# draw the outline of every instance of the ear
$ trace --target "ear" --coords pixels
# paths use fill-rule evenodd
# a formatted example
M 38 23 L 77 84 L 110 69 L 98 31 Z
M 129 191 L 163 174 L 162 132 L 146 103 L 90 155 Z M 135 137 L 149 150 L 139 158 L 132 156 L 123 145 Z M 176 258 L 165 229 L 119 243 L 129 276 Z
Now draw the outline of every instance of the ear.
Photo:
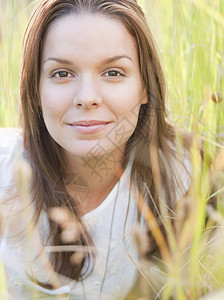
M 147 104 L 148 103 L 148 99 L 146 91 L 146 89 L 144 88 L 142 96 L 141 104 Z

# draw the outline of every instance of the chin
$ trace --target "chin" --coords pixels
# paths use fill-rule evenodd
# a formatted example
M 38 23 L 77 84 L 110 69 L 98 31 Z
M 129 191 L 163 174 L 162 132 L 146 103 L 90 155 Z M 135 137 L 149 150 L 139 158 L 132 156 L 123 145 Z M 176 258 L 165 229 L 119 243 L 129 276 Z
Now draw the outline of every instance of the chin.
M 79 141 L 68 147 L 63 147 L 63 145 L 61 145 L 66 151 L 68 155 L 78 157 L 85 159 L 94 158 L 99 161 L 104 157 L 104 158 L 109 157 L 113 160 L 113 156 L 122 156 L 125 146 L 125 144 L 116 146 L 112 143 L 107 141 L 97 140 L 90 140 L 86 141 Z

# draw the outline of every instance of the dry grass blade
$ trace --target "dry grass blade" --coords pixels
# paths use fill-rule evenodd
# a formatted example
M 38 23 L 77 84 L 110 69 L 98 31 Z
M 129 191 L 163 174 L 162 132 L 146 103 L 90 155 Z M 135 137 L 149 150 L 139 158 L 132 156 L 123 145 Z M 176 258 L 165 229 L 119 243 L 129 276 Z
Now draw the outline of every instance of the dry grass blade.
M 7 286 L 5 278 L 5 272 L 4 267 L 1 261 L 1 258 L 0 260 L 0 299 L 2 300 L 6 300 L 8 299 L 7 294 Z
M 150 229 L 153 236 L 159 248 L 161 254 L 163 258 L 164 262 L 169 263 L 167 264 L 171 263 L 171 258 L 169 250 L 166 242 L 158 224 L 155 217 L 147 204 L 145 200 L 137 190 L 137 189 L 136 185 L 134 189 L 135 191 L 136 199 L 138 199 L 137 204 L 139 209 L 141 213 L 145 219 L 149 229 Z

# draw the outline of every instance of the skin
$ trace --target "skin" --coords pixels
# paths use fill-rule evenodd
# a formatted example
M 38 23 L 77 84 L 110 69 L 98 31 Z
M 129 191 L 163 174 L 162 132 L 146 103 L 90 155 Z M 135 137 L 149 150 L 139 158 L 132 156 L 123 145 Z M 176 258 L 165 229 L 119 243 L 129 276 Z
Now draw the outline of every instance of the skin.
M 41 62 L 41 72 L 39 89 L 44 120 L 51 137 L 64 149 L 65 158 L 71 170 L 77 172 L 89 182 L 89 195 L 81 207 L 82 214 L 94 209 L 103 201 L 114 185 L 122 172 L 119 163 L 109 169 L 105 177 L 102 172 L 101 180 L 93 174 L 92 169 L 96 163 L 97 157 L 105 157 L 111 153 L 117 162 L 121 162 L 126 142 L 132 134 L 137 124 L 140 106 L 147 101 L 139 70 L 137 51 L 134 40 L 122 23 L 114 19 L 100 15 L 83 14 L 85 15 L 71 15 L 63 17 L 53 23 L 48 30 L 45 39 Z M 88 165 L 83 163 L 88 158 Z

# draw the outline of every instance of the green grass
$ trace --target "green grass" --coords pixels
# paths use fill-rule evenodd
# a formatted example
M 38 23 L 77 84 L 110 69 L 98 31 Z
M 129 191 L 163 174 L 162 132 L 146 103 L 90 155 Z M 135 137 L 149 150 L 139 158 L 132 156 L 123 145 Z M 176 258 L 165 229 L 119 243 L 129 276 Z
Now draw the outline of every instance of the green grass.
M 177 241 L 173 237 L 170 247 L 171 251 L 172 265 L 163 269 L 158 268 L 163 286 L 162 299 L 170 299 L 170 293 L 174 292 L 174 300 L 197 299 L 203 294 L 217 289 L 224 288 L 223 243 L 219 237 L 223 235 L 224 220 L 223 183 L 224 156 L 222 152 L 216 160 L 217 154 L 223 148 L 224 134 L 224 101 L 215 104 L 211 98 L 212 93 L 220 92 L 224 98 L 224 0 L 143 0 L 139 1 L 147 15 L 148 22 L 160 49 L 168 86 L 168 108 L 169 116 L 178 127 L 183 127 L 192 132 L 202 141 L 205 153 L 204 171 L 201 175 L 198 162 L 199 158 L 195 151 L 193 157 L 195 172 L 195 180 L 191 191 L 189 203 L 190 211 L 189 218 L 184 224 Z M 0 15 L 0 20 L 2 35 L 0 46 L 0 127 L 17 126 L 18 122 L 19 98 L 18 86 L 22 38 L 24 31 L 32 6 L 28 8 L 29 0 L 3 0 Z M 210 233 L 204 230 L 206 206 L 210 191 L 210 187 L 215 181 L 216 185 L 213 191 L 217 197 L 217 210 L 209 210 L 208 226 L 218 225 L 218 229 L 214 232 Z M 208 167 L 208 156 L 214 160 L 214 168 L 209 171 Z M 186 251 L 186 247 L 191 243 L 192 247 Z M 213 243 L 210 238 L 214 238 Z
M 172 260 L 171 266 L 165 266 L 167 281 L 163 283 L 162 299 L 169 299 L 172 292 L 175 300 L 197 299 L 205 293 L 224 287 L 223 280 L 224 275 L 223 268 L 223 242 L 220 238 L 223 224 L 223 181 L 223 155 L 220 155 L 214 165 L 218 171 L 211 172 L 208 168 L 210 156 L 213 160 L 223 147 L 224 123 L 224 103 L 213 103 L 211 95 L 219 91 L 224 97 L 224 1 L 220 0 L 182 0 L 170 0 L 162 1 L 146 0 L 141 2 L 148 17 L 148 21 L 160 48 L 168 85 L 168 107 L 169 115 L 176 125 L 186 128 L 202 141 L 205 153 L 204 172 L 199 169 L 199 158 L 195 151 L 193 157 L 195 173 L 195 178 L 191 192 L 188 207 L 190 211 L 189 218 L 185 221 L 176 243 L 170 245 Z M 212 227 L 217 221 L 218 231 L 204 235 L 204 228 L 208 197 L 210 192 L 210 188 L 215 181 L 215 192 L 217 193 L 218 211 L 210 210 L 208 225 Z M 188 251 L 185 249 L 190 243 L 191 247 Z M 211 242 L 212 237 L 218 244 Z
M 0 42 L 0 116 L 0 127 L 13 127 L 18 125 L 19 97 L 19 76 L 22 42 L 22 38 L 28 19 L 29 12 L 28 5 L 28 1 L 22 0 L 18 1 L 14 0 L 3 0 L 1 4 L 0 17 L 1 17 L 0 24 L 1 34 L 2 38 Z
M 161 50 L 161 55 L 166 74 L 169 91 L 168 94 L 168 106 L 172 120 L 177 124 L 183 126 L 191 131 L 196 131 L 206 139 L 218 142 L 214 135 L 215 134 L 222 139 L 223 131 L 223 121 L 224 103 L 216 104 L 211 101 L 211 93 L 218 91 L 224 93 L 224 1 L 220 0 L 205 0 L 201 1 L 193 0 L 169 0 L 163 1 L 145 0 L 143 6 L 147 14 L 149 24 Z M 210 154 L 214 155 L 216 148 L 210 143 L 208 147 Z

